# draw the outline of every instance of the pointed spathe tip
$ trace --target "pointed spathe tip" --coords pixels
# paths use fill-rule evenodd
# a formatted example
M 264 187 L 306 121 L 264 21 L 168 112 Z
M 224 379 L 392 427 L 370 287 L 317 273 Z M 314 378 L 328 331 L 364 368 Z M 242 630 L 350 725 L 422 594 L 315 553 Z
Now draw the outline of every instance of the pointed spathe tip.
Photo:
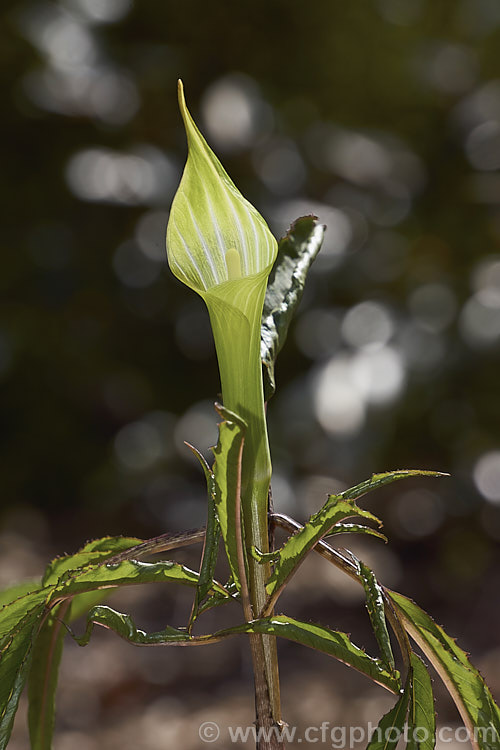
M 185 125 L 186 130 L 186 134 L 189 142 L 192 135 L 193 128 L 196 132 L 196 127 L 194 121 L 193 121 L 186 104 L 184 92 L 184 88 L 182 79 L 178 79 L 177 85 L 178 101 L 179 108 Z
M 179 78 L 177 82 L 178 103 L 181 110 L 181 111 L 186 107 L 185 103 L 184 90 L 183 83 L 182 79 Z

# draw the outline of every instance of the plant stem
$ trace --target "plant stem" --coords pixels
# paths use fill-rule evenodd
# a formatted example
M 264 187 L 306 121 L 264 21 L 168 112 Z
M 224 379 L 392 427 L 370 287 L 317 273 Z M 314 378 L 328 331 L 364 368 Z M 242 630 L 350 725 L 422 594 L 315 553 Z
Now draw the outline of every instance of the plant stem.
M 276 733 L 282 723 L 275 718 L 268 688 L 268 681 L 266 677 L 266 660 L 264 638 L 267 637 L 253 634 L 249 636 L 251 649 L 254 675 L 256 720 L 257 738 L 257 750 L 284 750 L 284 743 Z M 259 730 L 263 730 L 263 736 L 259 735 Z
M 254 672 L 256 717 L 257 730 L 264 729 L 266 734 L 257 741 L 257 750 L 281 750 L 284 746 L 283 742 L 272 732 L 281 726 L 281 715 L 279 679 L 276 638 L 270 636 L 250 635 L 250 642 Z M 256 458 L 255 467 L 247 466 L 247 470 L 250 474 L 246 486 L 246 499 L 250 512 L 245 523 L 245 535 L 248 547 L 253 546 L 262 551 L 269 552 L 267 498 L 270 478 L 257 481 L 261 476 L 255 469 L 266 464 L 269 454 L 265 416 L 263 412 L 261 425 L 256 424 L 256 431 L 260 438 L 260 445 L 253 454 Z M 263 607 L 267 597 L 265 583 L 270 574 L 270 566 L 259 563 L 251 555 L 247 555 L 249 576 L 249 590 L 251 601 L 251 613 L 254 619 Z M 264 487 L 266 502 L 262 510 L 262 500 Z M 258 449 L 261 445 L 262 455 Z M 256 478 L 252 483 L 252 475 Z M 270 468 L 270 458 L 268 464 Z
M 247 424 L 242 462 L 241 485 L 241 505 L 245 551 L 253 547 L 265 553 L 269 551 L 268 525 L 268 495 L 271 476 L 271 465 L 264 402 L 260 353 L 260 319 L 265 289 L 265 285 L 255 293 L 260 297 L 252 307 L 255 320 L 250 320 L 233 308 L 224 307 L 225 329 L 216 322 L 218 310 L 209 308 L 220 370 L 224 406 L 240 415 Z M 280 695 L 276 639 L 272 636 L 255 635 L 250 637 L 255 681 L 257 729 L 281 725 Z M 265 584 L 270 574 L 270 565 L 257 562 L 251 555 L 246 555 L 248 567 L 248 588 L 252 618 L 256 618 L 264 606 L 267 598 Z M 231 340 L 234 345 L 228 351 L 227 342 L 222 339 L 222 331 L 229 327 L 230 321 L 232 332 Z M 283 744 L 276 742 L 259 744 L 259 750 L 273 750 L 282 748 Z

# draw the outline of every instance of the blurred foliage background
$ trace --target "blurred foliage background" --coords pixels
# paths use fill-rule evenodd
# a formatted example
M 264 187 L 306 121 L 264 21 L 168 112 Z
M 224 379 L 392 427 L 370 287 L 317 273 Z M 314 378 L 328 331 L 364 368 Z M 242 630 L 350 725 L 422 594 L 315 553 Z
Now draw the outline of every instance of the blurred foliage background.
M 0 322 L 2 584 L 40 571 L 47 554 L 72 550 L 92 536 L 123 533 L 147 536 L 204 523 L 204 481 L 182 440 L 206 450 L 217 438 L 212 403 L 220 388 L 211 334 L 202 302 L 173 279 L 166 264 L 164 238 L 169 206 L 181 174 L 187 148 L 176 101 L 176 80 L 183 77 L 190 110 L 237 185 L 281 237 L 296 217 L 314 212 L 328 227 L 324 247 L 314 267 L 287 346 L 277 363 L 278 392 L 269 407 L 276 507 L 301 519 L 321 505 L 325 494 L 358 482 L 373 472 L 399 468 L 431 468 L 451 473 L 450 479 L 401 482 L 366 501 L 385 521 L 391 548 L 371 543 L 361 551 L 385 582 L 411 594 L 485 663 L 499 665 L 500 495 L 500 5 L 494 0 L 360 0 L 356 2 L 279 0 L 246 2 L 183 0 L 60 0 L 56 2 L 3 0 L 1 14 L 2 138 L 2 314 Z M 358 596 L 316 573 L 315 584 L 297 584 L 295 609 L 335 624 L 337 616 L 355 624 L 364 617 Z

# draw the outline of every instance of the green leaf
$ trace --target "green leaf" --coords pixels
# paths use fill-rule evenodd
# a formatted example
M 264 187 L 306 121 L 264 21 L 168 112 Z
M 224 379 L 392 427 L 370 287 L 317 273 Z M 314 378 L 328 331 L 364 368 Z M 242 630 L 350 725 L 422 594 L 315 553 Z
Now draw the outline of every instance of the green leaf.
M 13 610 L 6 612 L 11 606 L 7 605 L 0 610 L 0 624 L 2 632 L 0 651 L 0 750 L 5 750 L 11 734 L 12 727 L 20 696 L 27 678 L 32 655 L 32 644 L 45 610 L 45 596 L 40 596 L 40 591 L 23 597 L 23 612 L 19 607 L 19 599 L 15 600 Z
M 198 612 L 198 616 L 212 608 L 228 603 L 228 593 L 230 599 L 234 601 L 240 601 L 239 593 L 235 584 L 232 580 L 225 584 L 224 588 L 227 594 L 223 595 L 221 593 L 217 592 L 207 598 L 201 605 Z
M 392 591 L 387 591 L 394 604 L 404 626 L 408 633 L 416 642 L 443 680 L 455 703 L 469 732 L 470 739 L 475 750 L 497 750 L 500 746 L 500 710 L 494 701 L 489 690 L 477 669 L 471 664 L 466 655 L 433 619 L 410 599 Z
M 0 649 L 3 649 L 5 643 L 9 642 L 12 636 L 17 630 L 26 616 L 30 611 L 34 611 L 40 607 L 43 609 L 48 598 L 54 587 L 53 586 L 46 588 L 39 588 L 14 599 L 5 605 L 0 610 Z
M 137 538 L 119 537 L 105 537 L 89 542 L 75 554 L 62 556 L 57 558 L 50 563 L 45 572 L 42 582 L 44 586 L 54 583 L 60 580 L 64 574 L 70 571 L 79 569 L 88 564 L 103 562 L 107 559 L 129 548 L 133 548 L 143 541 Z
M 228 603 L 228 597 L 218 594 L 208 596 L 205 600 L 200 606 L 197 613 L 197 618 L 201 616 L 202 614 L 215 607 L 219 607 Z M 240 601 L 239 595 L 237 594 L 235 589 L 235 594 L 230 597 L 230 599 L 236 601 Z
M 254 621 L 244 626 L 245 632 L 251 632 L 283 637 L 327 654 L 358 670 L 389 690 L 395 693 L 399 692 L 399 673 L 388 670 L 381 660 L 370 657 L 361 649 L 351 642 L 348 635 L 338 631 L 334 631 L 320 625 L 302 622 L 283 615 L 279 615 Z
M 392 709 L 383 716 L 370 739 L 367 750 L 395 750 L 398 744 L 400 738 L 404 732 L 406 717 L 408 712 L 410 699 L 411 673 L 409 673 L 404 690 L 401 694 L 397 702 Z
M 383 590 L 378 582 L 374 573 L 364 563 L 360 561 L 360 577 L 365 591 L 366 599 L 366 605 L 374 633 L 379 646 L 383 662 L 391 669 L 395 669 L 395 662 L 386 622 L 383 594 Z
M 266 585 L 266 589 L 271 598 L 266 608 L 266 613 L 271 608 L 280 592 L 308 553 L 318 541 L 328 534 L 343 530 L 340 525 L 337 530 L 336 525 L 345 518 L 355 516 L 370 519 L 381 525 L 381 521 L 367 511 L 359 508 L 354 501 L 373 490 L 398 480 L 418 476 L 442 476 L 437 472 L 422 470 L 399 470 L 374 475 L 369 479 L 336 495 L 330 495 L 325 505 L 316 514 L 312 515 L 303 528 L 287 540 L 281 549 L 277 564 Z
M 87 614 L 88 611 L 105 600 L 112 593 L 113 589 L 97 589 L 76 595 L 71 598 L 71 607 L 64 618 L 70 623 Z
M 241 473 L 242 453 L 246 428 L 246 423 L 235 414 L 217 404 L 216 409 L 224 419 L 219 425 L 219 437 L 217 445 L 214 451 L 215 459 L 213 467 L 215 482 L 215 503 L 221 531 L 232 576 L 240 593 L 241 591 L 237 537 L 243 538 L 242 525 L 239 510 L 241 494 Z
M 30 580 L 13 585 L 6 589 L 0 591 L 0 609 L 7 604 L 8 604 L 26 594 L 39 590 L 41 587 L 39 580 L 37 581 Z
M 61 618 L 65 617 L 71 605 L 71 601 L 66 601 L 51 609 L 43 622 L 34 642 L 33 653 L 29 672 L 28 687 L 28 696 L 29 700 L 28 719 L 31 746 L 31 750 L 51 750 L 55 716 L 55 697 L 57 685 L 59 666 L 62 654 L 64 638 L 67 632 Z
M 401 737 L 407 739 L 407 750 L 433 750 L 435 743 L 435 719 L 433 695 L 430 677 L 421 659 L 416 654 L 410 653 L 410 665 L 404 690 L 394 707 L 382 717 L 377 728 L 370 739 L 367 750 L 395 750 Z M 406 717 L 408 717 L 408 725 L 405 732 Z
M 320 539 L 334 531 L 335 525 L 346 518 L 357 516 L 375 521 L 380 524 L 379 520 L 369 512 L 361 509 L 351 499 L 343 500 L 341 495 L 330 495 L 324 506 L 316 513 L 312 515 L 302 529 L 288 539 L 282 547 L 275 567 L 266 586 L 266 590 L 271 596 L 277 594 L 288 581 L 309 552 Z
M 80 553 L 70 558 L 62 558 L 60 567 L 53 568 L 49 579 L 54 582 L 41 591 L 49 592 L 48 601 L 54 601 L 97 590 L 113 588 L 120 586 L 154 582 L 174 582 L 194 586 L 198 583 L 198 573 L 171 561 L 161 561 L 150 563 L 134 560 L 121 560 L 116 563 L 112 561 L 116 552 L 115 547 L 110 554 L 110 549 L 106 550 L 104 559 L 91 557 L 92 561 L 85 564 L 79 568 L 73 568 L 74 563 L 88 558 Z M 225 595 L 224 589 L 213 582 L 214 589 Z M 135 546 L 137 540 L 128 540 L 128 548 Z M 61 574 L 59 579 L 55 578 L 57 573 Z M 77 601 L 77 609 L 81 608 Z M 88 601 L 92 606 L 92 599 Z
M 66 575 L 55 587 L 51 599 L 55 600 L 97 589 L 157 582 L 174 582 L 186 585 L 195 586 L 198 580 L 198 574 L 184 566 L 170 561 L 161 561 L 153 563 L 140 562 L 132 560 L 113 565 L 89 565 L 78 571 L 73 571 L 70 576 Z
M 436 729 L 433 692 L 431 681 L 428 671 L 420 658 L 413 651 L 410 656 L 411 668 L 411 682 L 412 686 L 409 710 L 408 733 L 408 750 L 434 750 Z
M 364 525 L 349 523 L 339 522 L 328 533 L 325 538 L 339 534 L 346 533 L 360 533 L 375 537 L 387 543 L 387 537 L 382 533 L 373 528 Z
M 94 607 L 88 614 L 86 630 L 82 636 L 78 637 L 73 636 L 79 645 L 83 646 L 88 645 L 95 623 L 113 631 L 125 640 L 136 646 L 166 645 L 171 642 L 179 643 L 191 641 L 192 636 L 185 630 L 180 630 L 170 627 L 156 633 L 149 634 L 137 628 L 132 618 L 128 615 L 118 612 L 107 606 L 103 605 Z
M 217 492 L 217 484 L 213 473 L 200 452 L 192 446 L 188 445 L 199 460 L 206 477 L 208 501 L 207 508 L 207 519 L 200 571 L 190 622 L 190 627 L 198 615 L 200 607 L 212 589 L 219 548 L 219 541 L 221 530 L 216 508 Z
M 301 299 L 308 271 L 320 249 L 323 239 L 325 227 L 317 223 L 316 218 L 311 215 L 296 220 L 285 237 L 281 239 L 278 245 L 278 256 L 269 278 L 262 317 L 261 336 L 261 357 L 264 367 L 264 389 L 266 402 L 274 393 L 276 388 L 274 371 L 276 359 L 286 339 L 290 323 Z
M 279 550 L 274 550 L 268 553 L 263 553 L 252 545 L 248 551 L 251 558 L 264 565 L 274 563 L 279 557 Z
M 387 472 L 375 474 L 369 479 L 339 494 L 342 499 L 358 499 L 369 492 L 396 481 L 403 479 L 420 476 L 439 477 L 448 476 L 448 474 L 434 471 L 424 470 L 396 470 Z
M 185 630 L 167 628 L 163 631 L 148 634 L 138 628 L 130 617 L 104 606 L 98 606 L 89 613 L 87 628 L 83 635 L 75 640 L 82 645 L 87 645 L 94 624 L 98 624 L 113 630 L 126 640 L 138 646 L 161 645 L 199 645 L 217 641 L 224 638 L 240 634 L 257 633 L 282 637 L 323 652 L 358 670 L 396 694 L 399 690 L 399 673 L 389 673 L 380 660 L 370 657 L 361 649 L 352 643 L 345 633 L 334 631 L 319 625 L 301 622 L 285 616 L 274 616 L 239 625 L 202 636 L 192 636 Z
M 21 692 L 27 679 L 33 652 L 33 645 L 44 615 L 54 618 L 44 622 L 40 633 L 40 639 L 35 646 L 36 656 L 32 678 L 30 719 L 31 733 L 35 748 L 49 747 L 53 715 L 53 705 L 62 637 L 56 615 L 47 615 L 52 606 L 76 597 L 75 614 L 80 615 L 95 602 L 96 592 L 120 586 L 154 582 L 174 582 L 196 587 L 199 574 L 181 565 L 168 561 L 149 563 L 127 560 L 116 563 L 105 562 L 126 544 L 112 540 L 99 541 L 86 546 L 83 552 L 54 561 L 50 567 L 46 579 L 52 582 L 43 587 L 14 598 L 21 589 L 13 589 L 6 598 L 7 602 L 0 610 L 0 750 L 5 747 L 10 735 Z M 212 592 L 228 599 L 225 589 L 213 581 Z M 85 560 L 83 567 L 75 570 L 73 566 Z M 127 541 L 128 546 L 135 546 L 136 539 Z M 40 718 L 43 712 L 45 719 L 43 725 Z M 39 695 L 39 702 L 34 698 Z

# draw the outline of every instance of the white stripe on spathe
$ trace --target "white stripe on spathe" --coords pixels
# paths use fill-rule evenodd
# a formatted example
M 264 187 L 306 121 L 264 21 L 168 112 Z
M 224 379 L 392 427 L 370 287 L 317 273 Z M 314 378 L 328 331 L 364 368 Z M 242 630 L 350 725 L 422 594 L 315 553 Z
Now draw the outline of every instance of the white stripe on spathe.
M 219 249 L 223 257 L 226 250 L 225 245 L 221 231 L 215 214 L 213 205 L 208 192 L 204 185 L 204 189 L 206 197 L 209 212 L 212 222 L 213 226 L 216 236 Z
M 249 272 L 248 268 L 249 264 L 248 253 L 248 249 L 244 230 L 239 218 L 237 208 L 227 191 L 225 191 L 225 196 L 229 204 L 234 219 L 238 234 L 240 238 L 241 245 L 239 249 L 241 255 L 243 259 L 243 274 L 247 276 Z
M 191 207 L 187 201 L 186 202 L 187 208 L 195 231 L 203 248 L 204 252 L 203 260 L 206 262 L 212 272 L 213 278 L 213 283 L 210 285 L 215 285 L 220 283 L 225 279 L 221 279 L 214 261 L 213 255 L 211 250 L 208 246 L 202 233 L 193 214 Z
M 204 287 L 205 289 L 209 288 L 209 284 L 207 285 L 206 281 L 194 257 L 191 253 L 188 245 L 183 235 L 179 229 L 176 222 L 175 217 L 172 217 L 173 226 L 178 235 L 179 238 L 184 247 L 185 252 L 189 260 L 189 264 L 181 264 L 175 254 L 169 254 L 170 261 L 173 262 L 180 272 L 185 278 L 190 278 L 186 273 L 185 268 L 189 265 L 194 268 L 199 279 L 199 285 Z

